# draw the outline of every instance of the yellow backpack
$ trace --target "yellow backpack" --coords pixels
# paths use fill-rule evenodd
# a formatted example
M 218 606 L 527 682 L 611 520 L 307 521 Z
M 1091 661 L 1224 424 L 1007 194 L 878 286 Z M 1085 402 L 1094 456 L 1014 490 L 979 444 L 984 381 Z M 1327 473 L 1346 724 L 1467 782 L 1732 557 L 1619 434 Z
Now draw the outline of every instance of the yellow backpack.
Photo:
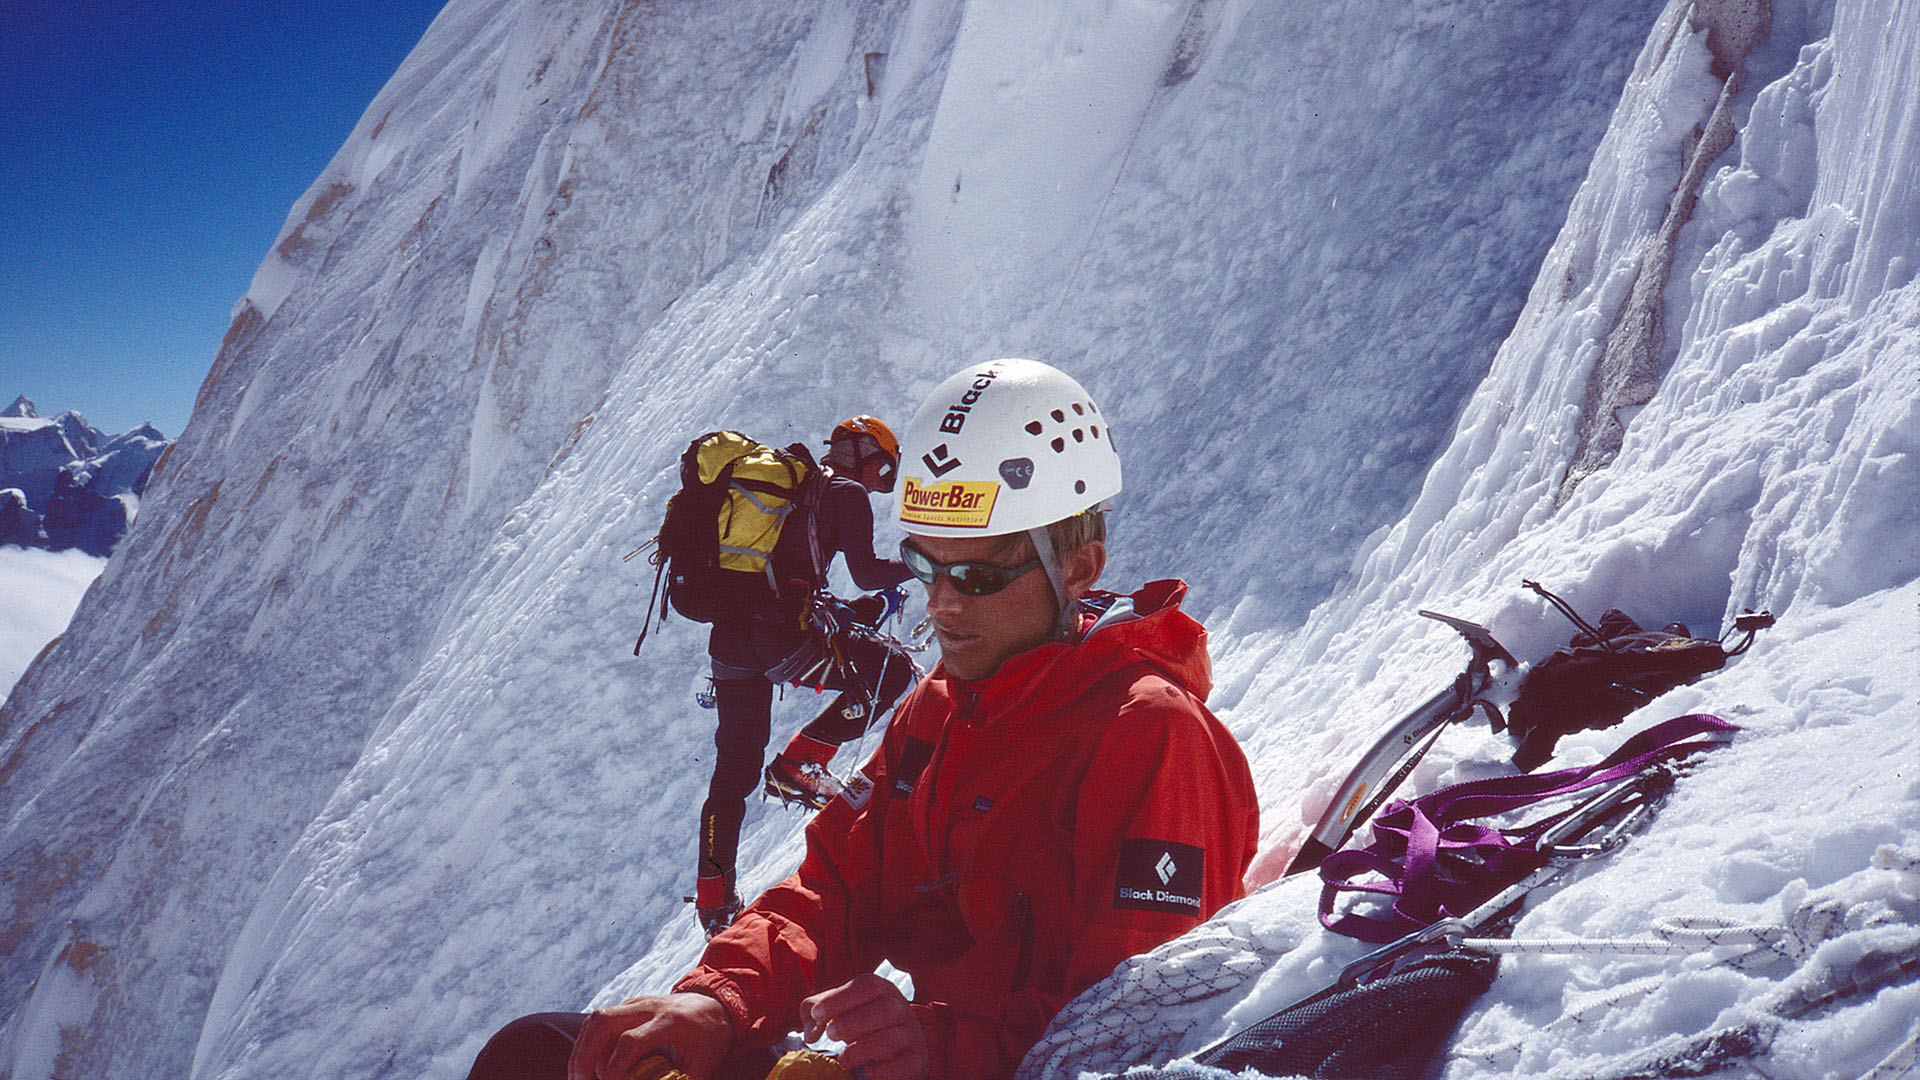
M 808 481 L 819 473 L 802 443 L 783 450 L 768 446 L 735 431 L 718 431 L 696 439 L 687 452 L 692 455 L 692 476 L 688 476 L 683 463 L 683 493 L 691 486 L 709 497 L 724 492 L 724 500 L 716 508 L 716 562 L 720 569 L 766 574 L 777 591 L 779 582 L 773 578 L 773 554 L 784 525 L 808 491 Z
M 650 559 L 656 564 L 655 602 L 664 579 L 667 601 L 685 617 L 703 623 L 801 605 L 824 578 L 812 513 L 824 475 L 803 442 L 778 449 L 731 430 L 706 433 L 691 442 L 681 457 L 681 488 L 671 498 Z

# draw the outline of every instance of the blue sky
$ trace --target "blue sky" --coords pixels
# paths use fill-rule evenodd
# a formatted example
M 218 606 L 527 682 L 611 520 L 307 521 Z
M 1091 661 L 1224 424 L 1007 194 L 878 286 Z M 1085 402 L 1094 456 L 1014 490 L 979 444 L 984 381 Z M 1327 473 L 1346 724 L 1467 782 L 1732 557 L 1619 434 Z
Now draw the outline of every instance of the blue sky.
M 180 435 L 237 302 L 296 201 L 348 136 L 361 113 L 423 34 L 445 0 L 117 0 L 0 0 L 0 407 L 24 392 L 46 417 L 73 408 L 110 434 L 151 419 L 169 437 Z

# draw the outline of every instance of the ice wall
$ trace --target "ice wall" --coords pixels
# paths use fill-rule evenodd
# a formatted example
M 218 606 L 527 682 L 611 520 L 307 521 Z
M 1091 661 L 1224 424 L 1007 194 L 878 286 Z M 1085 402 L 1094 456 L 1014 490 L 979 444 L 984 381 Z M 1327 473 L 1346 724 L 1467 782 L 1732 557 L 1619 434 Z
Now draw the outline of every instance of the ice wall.
M 1727 71 L 1704 9 L 1739 6 L 1672 4 L 1655 24 L 1525 307 L 1405 516 L 1369 540 L 1353 580 L 1294 630 L 1266 630 L 1236 617 L 1216 637 L 1216 697 L 1255 759 L 1263 793 L 1306 792 L 1301 814 L 1269 805 L 1256 895 L 1191 941 L 1177 941 L 1088 994 L 1028 1062 L 1023 1077 L 1105 1075 L 1193 1050 L 1319 988 L 1367 947 L 1320 932 L 1313 919 L 1318 880 L 1278 878 L 1306 828 L 1378 727 L 1447 682 L 1465 658 L 1457 638 L 1413 615 L 1425 607 L 1484 621 L 1524 661 L 1544 657 L 1571 629 L 1519 581 L 1541 578 L 1590 614 L 1615 605 L 1652 624 L 1675 618 L 1707 633 L 1747 606 L 1772 609 L 1781 624 L 1727 669 L 1636 712 L 1621 728 L 1562 741 L 1559 763 L 1594 761 L 1632 730 L 1687 711 L 1714 711 L 1748 732 L 1686 780 L 1646 834 L 1565 888 L 1540 896 L 1513 936 L 1531 939 L 1651 938 L 1660 920 L 1685 917 L 1772 928 L 1795 945 L 1769 963 L 1717 964 L 1707 956 L 1632 960 L 1598 954 L 1508 960 L 1492 992 L 1470 1012 L 1450 1050 L 1445 1077 L 1623 1077 L 1756 1068 L 1773 1077 L 1901 1076 L 1915 1066 L 1917 989 L 1909 980 L 1842 991 L 1824 1008 L 1791 1015 L 1782 1006 L 1810 987 L 1845 986 L 1863 955 L 1911 955 L 1920 934 L 1912 867 L 1920 857 L 1920 794 L 1910 762 L 1920 759 L 1920 409 L 1913 382 L 1920 357 L 1920 162 L 1912 136 L 1920 111 L 1911 83 L 1920 57 L 1920 5 L 1772 3 L 1770 32 Z M 1638 402 L 1613 402 L 1618 454 L 1579 475 L 1594 380 L 1625 313 L 1637 305 L 1665 330 L 1643 338 L 1655 387 Z M 1479 723 L 1452 730 L 1407 782 L 1415 792 L 1501 771 L 1511 745 Z M 1728 149 L 1701 172 L 1693 151 L 1718 114 L 1732 125 Z M 1649 295 L 1641 285 L 1651 249 L 1663 248 L 1665 286 Z M 1675 199 L 1695 200 L 1685 223 L 1674 224 Z

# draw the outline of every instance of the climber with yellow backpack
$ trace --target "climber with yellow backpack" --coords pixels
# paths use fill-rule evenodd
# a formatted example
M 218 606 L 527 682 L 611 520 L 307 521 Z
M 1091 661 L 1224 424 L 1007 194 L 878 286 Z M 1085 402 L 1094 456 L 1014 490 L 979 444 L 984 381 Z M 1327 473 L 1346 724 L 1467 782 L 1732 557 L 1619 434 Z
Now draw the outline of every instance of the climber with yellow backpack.
M 894 433 L 877 418 L 859 414 L 836 425 L 827 441 L 828 451 L 817 464 L 804 442 L 777 449 L 735 431 L 714 431 L 693 439 L 681 458 L 681 488 L 671 498 L 650 558 L 658 569 L 647 624 L 663 589 L 667 605 L 691 620 L 710 623 L 711 702 L 717 713 L 715 768 L 701 813 L 694 904 L 709 937 L 730 923 L 740 909 L 733 878 L 746 798 L 761 781 L 776 683 L 840 692 L 764 769 L 764 791 L 786 803 L 817 809 L 842 790 L 828 766 L 838 746 L 861 735 L 918 677 L 911 656 L 877 628 L 898 608 L 909 571 L 902 561 L 875 556 L 869 491 L 892 492 L 899 451 Z M 843 555 L 854 585 L 870 594 L 847 603 L 825 590 L 826 571 L 836 552 Z

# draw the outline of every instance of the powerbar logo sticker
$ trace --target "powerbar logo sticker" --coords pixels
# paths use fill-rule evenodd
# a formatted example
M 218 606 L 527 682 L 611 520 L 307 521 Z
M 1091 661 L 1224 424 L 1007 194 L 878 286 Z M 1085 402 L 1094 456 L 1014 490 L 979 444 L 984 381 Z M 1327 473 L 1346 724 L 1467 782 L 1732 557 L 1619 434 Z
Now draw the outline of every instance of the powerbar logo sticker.
M 1154 911 L 1199 917 L 1202 907 L 1201 894 L 1204 877 L 1204 849 L 1180 843 L 1143 839 L 1122 840 L 1117 873 L 1114 904 L 1116 908 Z
M 901 518 L 903 524 L 982 529 L 987 527 L 1001 485 L 993 481 L 953 481 L 929 484 L 919 478 L 909 476 L 904 479 Z

